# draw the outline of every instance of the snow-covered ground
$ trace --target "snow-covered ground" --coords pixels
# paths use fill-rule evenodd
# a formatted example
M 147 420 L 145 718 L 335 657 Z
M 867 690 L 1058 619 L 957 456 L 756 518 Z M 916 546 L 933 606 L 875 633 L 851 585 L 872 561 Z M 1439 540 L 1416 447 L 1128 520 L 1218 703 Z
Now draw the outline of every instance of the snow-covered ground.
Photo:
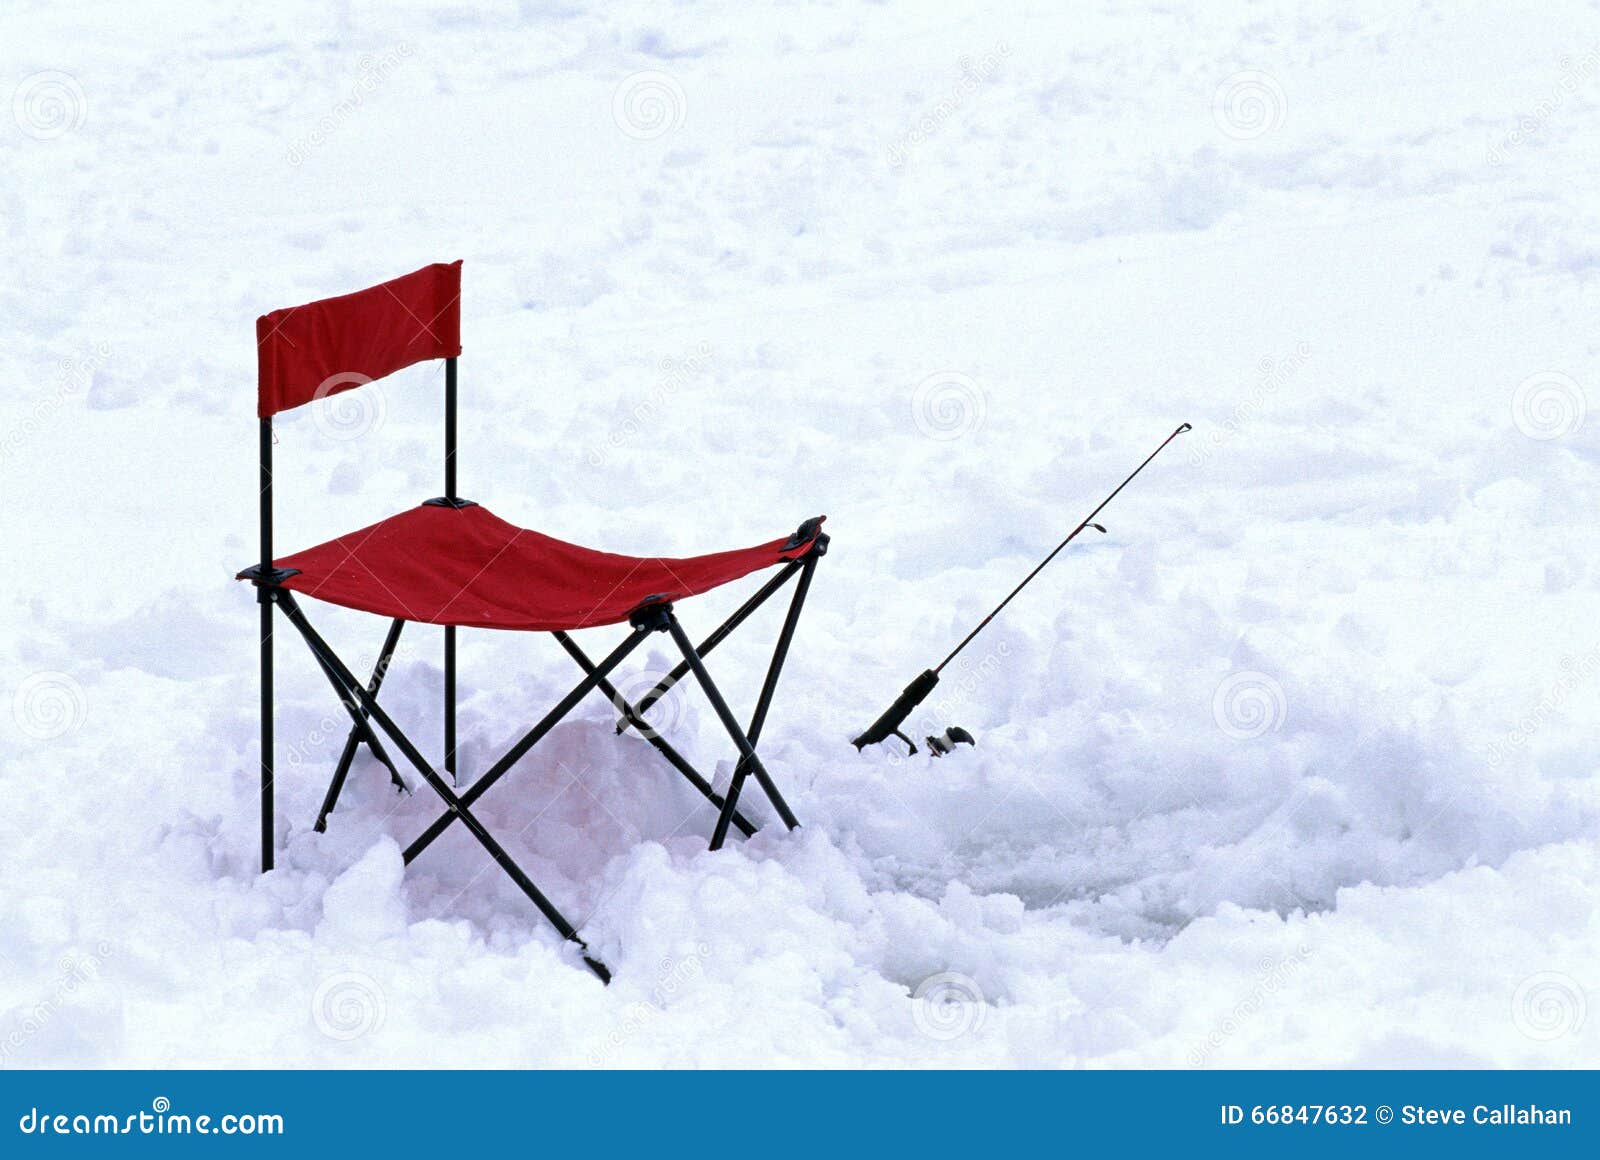
M 1596 4 L 1153 4 L 619 4 L 481 3 L 197 5 L 7 3 L 0 28 L 0 462 L 8 575 L 0 608 L 0 1063 L 47 1065 L 1600 1065 L 1600 843 L 1599 416 L 1600 198 L 1600 29 Z M 712 812 L 596 698 L 484 799 L 483 814 L 617 972 L 604 989 L 458 827 L 402 876 L 399 851 L 437 812 L 426 789 L 402 799 L 364 756 L 326 836 L 309 828 L 344 733 L 337 705 L 297 641 L 280 639 L 280 869 L 257 875 L 255 604 L 231 572 L 255 560 L 254 317 L 455 257 L 465 259 L 461 489 L 515 522 L 636 554 L 684 554 L 767 540 L 824 511 L 833 536 L 763 744 L 805 827 L 705 853 Z M 440 492 L 438 365 L 281 418 L 278 544 L 299 549 Z M 1110 534 L 1073 545 L 946 676 L 928 720 L 971 728 L 980 745 L 938 763 L 847 743 L 1181 420 L 1196 425 L 1103 514 Z M 464 766 L 481 771 L 577 673 L 548 637 L 462 634 Z M 439 631 L 411 629 L 384 699 L 438 752 Z M 691 756 L 726 780 L 732 754 L 709 709 L 686 689 L 656 711 Z M 712 666 L 747 706 L 782 611 L 774 604 Z M 329 638 L 370 666 L 382 624 L 315 605 Z M 689 630 L 706 630 L 749 589 L 741 585 L 681 606 Z M 659 674 L 669 642 L 657 637 L 636 667 Z

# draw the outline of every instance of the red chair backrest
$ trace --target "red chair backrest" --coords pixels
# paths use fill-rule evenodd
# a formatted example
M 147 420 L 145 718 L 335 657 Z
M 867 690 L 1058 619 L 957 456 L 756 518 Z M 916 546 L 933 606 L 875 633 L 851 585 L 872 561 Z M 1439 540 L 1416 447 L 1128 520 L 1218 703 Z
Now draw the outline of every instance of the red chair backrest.
M 432 264 L 415 272 L 357 292 L 271 312 L 258 319 L 258 416 L 263 419 L 322 397 L 358 387 L 419 362 L 460 355 L 460 290 L 462 262 Z

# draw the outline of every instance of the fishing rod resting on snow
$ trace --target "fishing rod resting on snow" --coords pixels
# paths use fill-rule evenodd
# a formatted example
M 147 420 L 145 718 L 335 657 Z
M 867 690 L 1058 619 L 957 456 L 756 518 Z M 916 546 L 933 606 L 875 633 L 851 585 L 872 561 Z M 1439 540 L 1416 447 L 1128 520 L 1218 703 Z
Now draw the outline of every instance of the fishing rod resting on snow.
M 1088 527 L 1104 534 L 1107 530 L 1093 519 L 1178 435 L 1191 430 L 1191 425 L 1185 421 L 1170 435 L 1125 479 L 1059 544 L 935 667 L 919 674 L 881 716 L 851 742 L 859 750 L 870 744 L 881 742 L 892 736 L 897 737 L 908 746 L 908 755 L 917 753 L 917 745 L 900 730 L 909 714 L 921 704 L 938 683 L 941 671 L 1069 544 Z M 956 743 L 976 744 L 968 730 L 952 725 L 943 734 L 925 738 L 931 755 L 937 757 L 949 753 Z

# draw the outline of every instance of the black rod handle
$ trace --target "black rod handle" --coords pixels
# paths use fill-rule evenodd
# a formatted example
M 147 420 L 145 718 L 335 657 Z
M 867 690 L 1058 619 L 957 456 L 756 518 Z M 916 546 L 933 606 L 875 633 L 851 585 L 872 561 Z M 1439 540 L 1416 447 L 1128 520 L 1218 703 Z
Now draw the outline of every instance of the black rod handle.
M 938 683 L 939 676 L 931 669 L 919 674 L 880 717 L 851 742 L 859 751 L 866 745 L 881 742 L 892 736 L 899 736 L 908 746 L 911 753 L 916 753 L 916 747 L 899 729 L 912 711 L 922 702 Z

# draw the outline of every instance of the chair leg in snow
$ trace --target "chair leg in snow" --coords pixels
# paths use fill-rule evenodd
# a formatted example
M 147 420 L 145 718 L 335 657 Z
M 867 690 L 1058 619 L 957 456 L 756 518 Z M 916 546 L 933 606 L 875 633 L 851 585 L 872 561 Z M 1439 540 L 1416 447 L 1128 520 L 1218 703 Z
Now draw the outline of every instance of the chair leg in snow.
M 325 832 L 328 817 L 335 808 L 351 767 L 358 746 L 367 739 L 359 728 L 353 727 L 346 741 L 314 826 L 316 832 Z M 369 694 L 376 698 L 385 678 L 405 622 L 395 618 L 390 627 L 367 687 Z M 408 788 L 392 761 L 381 747 L 373 748 L 369 744 L 372 754 L 388 768 L 393 783 L 402 792 Z

